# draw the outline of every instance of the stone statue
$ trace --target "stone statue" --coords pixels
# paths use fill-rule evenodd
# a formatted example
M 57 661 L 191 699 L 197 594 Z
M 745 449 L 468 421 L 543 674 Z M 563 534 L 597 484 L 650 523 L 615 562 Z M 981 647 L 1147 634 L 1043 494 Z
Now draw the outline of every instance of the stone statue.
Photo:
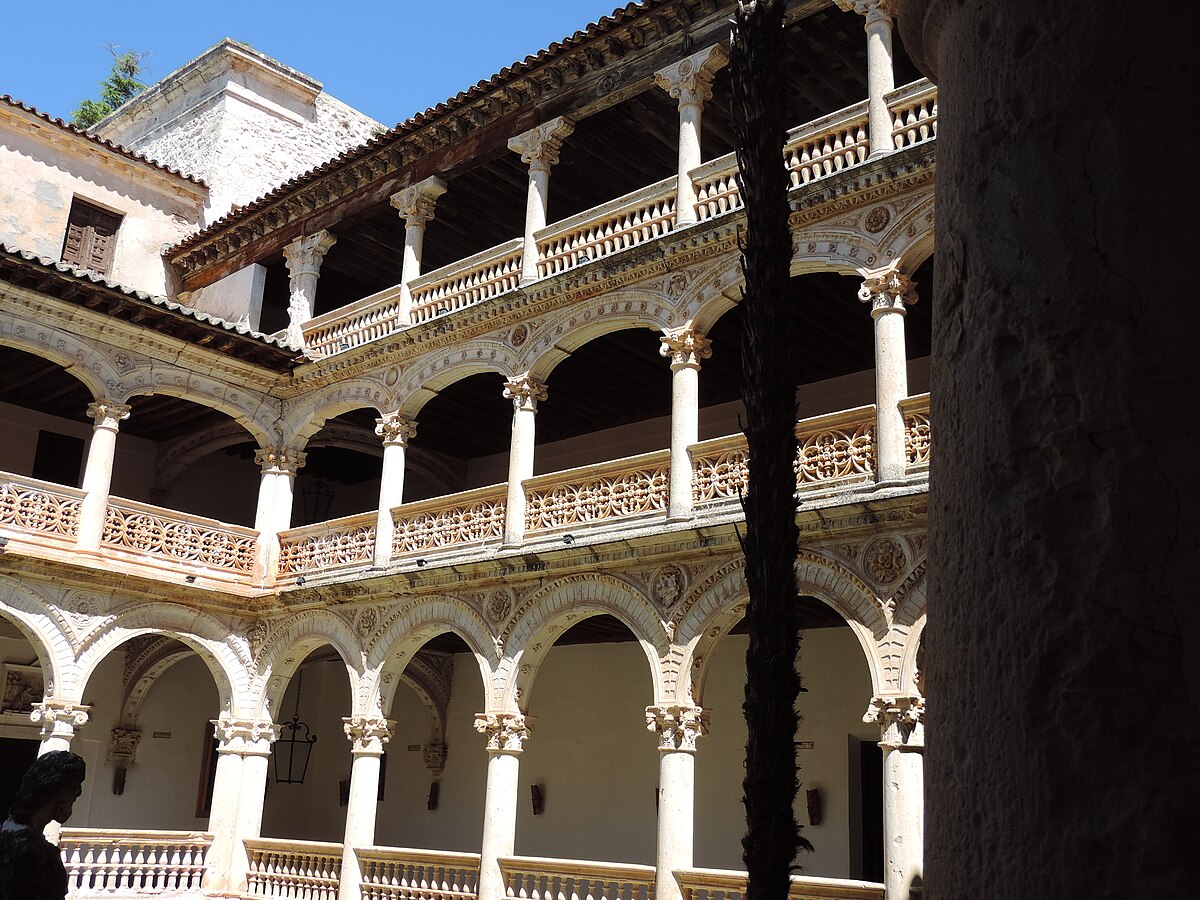
M 52 751 L 37 758 L 25 774 L 0 831 L 0 900 L 64 900 L 68 889 L 67 876 L 57 848 L 43 837 L 43 831 L 52 820 L 64 824 L 71 815 L 74 802 L 81 793 L 86 767 L 82 757 L 68 751 Z

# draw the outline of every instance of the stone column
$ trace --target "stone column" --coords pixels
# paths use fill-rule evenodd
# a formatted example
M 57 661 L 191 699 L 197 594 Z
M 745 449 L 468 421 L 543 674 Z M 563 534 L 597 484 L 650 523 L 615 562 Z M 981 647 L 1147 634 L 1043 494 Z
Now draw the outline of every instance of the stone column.
M 915 284 L 903 273 L 893 270 L 865 278 L 858 295 L 862 302 L 871 304 L 871 314 L 875 324 L 875 358 L 877 419 L 875 436 L 877 479 L 880 483 L 898 482 L 905 477 L 906 463 L 904 417 L 899 405 L 908 395 L 904 326 L 905 307 L 916 302 Z
M 343 845 L 343 858 L 338 896 L 340 900 L 359 900 L 361 875 L 355 848 L 370 847 L 374 843 L 381 761 L 385 745 L 392 736 L 395 723 L 380 716 L 354 716 L 343 719 L 345 732 L 352 744 L 352 771 Z
M 676 869 L 691 868 L 693 860 L 694 805 L 694 759 L 697 739 L 708 733 L 708 713 L 698 706 L 674 706 L 646 707 L 647 728 L 659 735 L 660 772 L 655 892 L 655 900 L 682 900 L 682 893 L 673 873 Z
M 893 150 L 892 119 L 885 100 L 886 95 L 894 89 L 892 21 L 894 0 L 835 0 L 842 10 L 854 12 L 865 17 L 865 29 L 867 37 L 868 123 L 870 150 L 872 155 Z
M 254 528 L 259 532 L 257 551 L 256 576 L 265 578 L 273 574 L 278 552 L 278 533 L 290 527 L 291 519 L 294 481 L 299 469 L 305 465 L 306 453 L 282 448 L 267 448 L 256 451 L 254 459 L 261 469 L 260 487 Z
M 89 720 L 90 706 L 51 699 L 46 699 L 32 707 L 29 717 L 34 723 L 41 724 L 39 756 L 52 751 L 69 750 L 77 729 L 87 724 Z
M 680 226 L 697 222 L 695 191 L 690 172 L 702 163 L 701 140 L 701 121 L 704 102 L 712 98 L 712 83 L 716 72 L 728 63 L 728 53 L 722 44 L 709 47 L 655 73 L 656 83 L 678 101 L 679 118 L 678 167 L 676 221 Z
M 109 495 L 119 423 L 129 417 L 131 406 L 108 399 L 102 399 L 87 406 L 87 415 L 94 420 L 93 436 L 89 446 L 82 486 L 84 497 L 80 508 L 77 535 L 77 546 L 83 550 L 98 550 L 101 542 Z
M 321 265 L 325 255 L 338 239 L 325 229 L 297 239 L 284 248 L 283 253 L 290 280 L 290 289 L 288 339 L 296 347 L 303 347 L 302 325 L 314 316 L 317 287 Z
M 375 433 L 382 438 L 384 450 L 376 531 L 376 540 L 374 554 L 374 565 L 382 567 L 390 563 L 394 527 L 391 509 L 403 503 L 403 492 L 408 442 L 416 435 L 416 422 L 395 411 L 377 419 Z
M 519 757 L 524 743 L 532 734 L 533 718 L 517 713 L 479 714 L 475 718 L 475 728 L 486 736 L 489 757 L 481 851 L 480 873 L 477 900 L 505 900 L 505 888 L 498 860 L 514 853 L 518 795 Z
M 534 464 L 535 420 L 538 402 L 546 400 L 548 396 L 547 388 L 542 382 L 526 373 L 504 383 L 503 397 L 512 400 L 514 409 L 512 426 L 506 502 L 504 544 L 520 544 L 524 537 L 526 499 L 523 481 L 532 477 Z
M 698 376 L 701 360 L 711 357 L 710 341 L 688 327 L 667 332 L 661 339 L 660 354 L 669 359 L 672 376 L 672 404 L 668 519 L 689 518 L 692 510 L 692 466 L 688 447 L 698 441 Z
M 865 723 L 879 723 L 881 730 L 880 746 L 883 751 L 884 863 L 885 897 L 889 900 L 906 900 L 920 896 L 923 877 L 924 822 L 923 729 L 924 698 L 911 696 L 873 697 L 864 718 Z
M 521 284 L 538 279 L 538 250 L 534 234 L 547 224 L 548 194 L 550 167 L 558 162 L 562 142 L 572 133 L 574 124 L 570 119 L 559 116 L 508 140 L 508 147 L 515 152 L 519 153 L 523 162 L 529 166 L 529 173 Z
M 391 196 L 391 204 L 405 221 L 405 242 L 401 270 L 399 321 L 402 326 L 410 324 L 411 303 L 410 282 L 420 276 L 424 234 L 427 223 L 433 219 L 436 200 L 447 190 L 447 184 L 440 178 L 432 176 Z
M 278 738 L 280 728 L 268 719 L 243 719 L 225 715 L 212 722 L 218 746 L 218 758 L 208 830 L 214 837 L 207 855 L 207 866 L 203 886 L 207 890 L 239 896 L 246 890 L 248 862 L 244 841 L 260 836 L 265 791 L 272 743 Z

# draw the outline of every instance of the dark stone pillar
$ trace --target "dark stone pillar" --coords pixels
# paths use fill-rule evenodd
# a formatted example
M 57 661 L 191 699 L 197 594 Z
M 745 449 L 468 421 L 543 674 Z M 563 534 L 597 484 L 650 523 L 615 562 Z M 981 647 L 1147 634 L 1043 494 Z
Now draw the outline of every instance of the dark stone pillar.
M 939 82 L 937 247 L 932 404 L 935 461 L 931 475 L 929 622 L 926 633 L 926 898 L 1181 897 L 1195 887 L 1183 853 L 1196 832 L 1200 746 L 1197 559 L 1198 356 L 1194 275 L 1198 241 L 1195 211 L 1197 5 L 1077 0 L 900 0 L 899 23 L 906 48 Z

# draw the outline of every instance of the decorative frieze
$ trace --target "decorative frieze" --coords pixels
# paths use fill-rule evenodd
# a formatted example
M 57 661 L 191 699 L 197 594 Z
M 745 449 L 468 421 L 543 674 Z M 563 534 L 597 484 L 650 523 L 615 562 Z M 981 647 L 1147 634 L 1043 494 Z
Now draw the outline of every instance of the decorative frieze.
M 10 663 L 0 663 L 0 672 L 3 676 L 3 693 L 0 697 L 0 711 L 23 712 L 31 712 L 35 705 L 41 702 L 44 692 L 43 674 L 40 666 L 29 666 Z
M 532 736 L 534 718 L 518 713 L 476 713 L 474 728 L 486 737 L 488 751 L 492 753 L 503 753 L 516 754 L 522 752 L 524 743 Z
M 383 753 L 384 745 L 390 741 L 394 733 L 395 722 L 381 716 L 367 715 L 361 715 L 343 718 L 344 733 L 351 742 L 352 755 L 378 755 Z
M 658 733 L 660 751 L 672 751 L 695 752 L 698 739 L 709 732 L 709 712 L 697 706 L 668 705 L 666 706 L 647 706 L 646 711 L 647 730 Z

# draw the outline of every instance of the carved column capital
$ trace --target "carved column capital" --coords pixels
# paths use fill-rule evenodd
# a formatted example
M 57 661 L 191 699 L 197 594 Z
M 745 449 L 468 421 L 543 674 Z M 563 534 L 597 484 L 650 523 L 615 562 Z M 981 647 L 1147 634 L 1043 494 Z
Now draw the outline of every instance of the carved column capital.
M 398 444 L 403 447 L 407 447 L 409 441 L 415 436 L 417 425 L 415 420 L 404 416 L 397 411 L 386 414 L 382 417 L 376 419 L 375 435 L 381 437 L 384 445 Z
M 352 746 L 352 755 L 379 755 L 383 753 L 384 745 L 389 742 L 394 732 L 395 722 L 380 716 L 369 715 L 343 718 L 344 731 Z
M 896 0 L 835 0 L 837 6 L 844 11 L 855 13 L 866 18 L 866 24 L 870 25 L 882 19 L 892 20 L 895 15 Z
M 448 190 L 446 182 L 437 176 L 431 176 L 392 195 L 389 199 L 391 204 L 409 226 L 422 226 L 434 218 L 434 212 L 437 199 Z
M 300 275 L 319 276 L 320 267 L 326 253 L 337 242 L 337 237 L 325 229 L 309 235 L 302 236 L 286 246 L 283 251 L 286 266 L 292 279 Z
M 131 410 L 129 405 L 105 398 L 89 404 L 86 410 L 87 416 L 93 420 L 95 429 L 103 428 L 117 432 L 119 423 L 129 417 Z
M 670 96 L 678 101 L 680 107 L 688 105 L 702 105 L 712 97 L 712 85 L 716 73 L 727 64 L 729 57 L 724 45 L 717 44 L 702 50 L 656 72 L 654 77 L 657 85 L 668 92 Z
M 518 411 L 531 411 L 536 412 L 538 402 L 547 400 L 548 392 L 545 383 L 527 373 L 515 377 L 504 384 L 503 397 L 513 401 L 514 409 Z
M 268 718 L 255 719 L 224 716 L 211 721 L 214 727 L 214 735 L 218 742 L 218 752 L 246 756 L 268 756 L 271 751 L 271 746 L 279 737 L 280 727 Z
M 904 315 L 905 307 L 917 302 L 916 283 L 905 274 L 897 270 L 893 269 L 888 271 L 866 277 L 858 293 L 860 301 L 871 304 L 871 313 L 873 317 L 883 314 L 894 312 Z
M 432 743 L 423 746 L 423 756 L 425 765 L 431 772 L 434 778 L 439 777 L 443 774 L 449 749 L 445 743 Z
M 710 341 L 692 329 L 684 328 L 666 332 L 660 339 L 661 343 L 659 350 L 660 355 L 669 359 L 672 370 L 685 367 L 699 369 L 701 360 L 710 358 L 712 354 Z
M 126 767 L 134 762 L 137 750 L 142 734 L 139 729 L 131 727 L 118 727 L 111 730 L 108 757 L 119 767 Z
M 488 753 L 498 753 L 517 754 L 523 751 L 523 744 L 532 736 L 534 718 L 518 713 L 476 713 L 474 726 L 476 730 L 486 736 Z
M 695 752 L 698 738 L 707 735 L 709 730 L 709 712 L 697 706 L 667 705 L 669 706 L 647 706 L 646 711 L 647 730 L 658 733 L 660 751 L 670 751 Z
M 254 458 L 255 463 L 259 465 L 263 474 L 285 474 L 294 476 L 306 463 L 306 453 L 285 448 L 263 448 L 256 451 Z
M 509 149 L 521 155 L 521 160 L 533 169 L 548 169 L 559 161 L 559 152 L 563 142 L 573 131 L 574 125 L 573 121 L 565 117 L 559 116 L 523 133 L 510 138 L 508 142 Z
M 69 742 L 77 729 L 86 725 L 89 720 L 90 706 L 49 699 L 33 704 L 29 715 L 32 722 L 41 725 L 40 738 L 44 740 L 53 737 L 63 738 Z
M 886 749 L 923 750 L 923 717 L 925 702 L 923 697 L 912 695 L 873 697 L 863 718 L 864 723 L 878 723 L 881 728 L 880 746 Z

